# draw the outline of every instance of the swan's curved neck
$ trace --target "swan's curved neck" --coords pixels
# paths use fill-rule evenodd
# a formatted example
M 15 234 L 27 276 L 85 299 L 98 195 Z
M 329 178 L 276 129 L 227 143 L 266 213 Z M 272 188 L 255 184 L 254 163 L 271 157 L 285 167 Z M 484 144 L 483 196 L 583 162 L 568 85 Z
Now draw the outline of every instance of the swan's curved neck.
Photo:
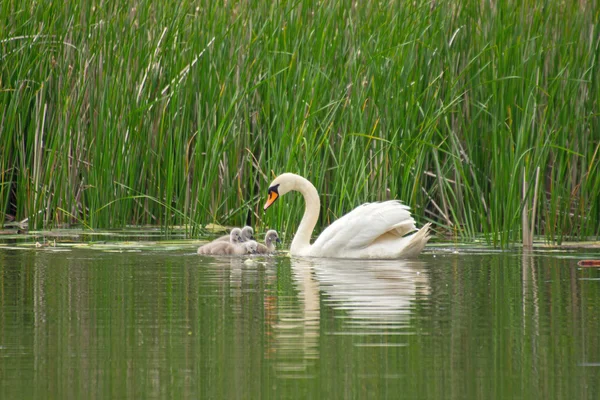
M 320 202 L 318 193 L 315 187 L 307 180 L 299 176 L 296 176 L 296 182 L 293 190 L 297 190 L 303 195 L 305 202 L 305 210 L 304 214 L 290 248 L 290 252 L 293 254 L 297 254 L 304 249 L 310 247 L 310 242 L 311 236 L 318 219 L 320 211 Z

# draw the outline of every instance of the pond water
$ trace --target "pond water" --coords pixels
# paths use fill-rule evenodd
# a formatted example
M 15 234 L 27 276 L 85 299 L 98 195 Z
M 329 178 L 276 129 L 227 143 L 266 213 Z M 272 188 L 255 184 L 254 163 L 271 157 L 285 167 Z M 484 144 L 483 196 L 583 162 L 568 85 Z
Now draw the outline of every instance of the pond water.
M 600 268 L 578 268 L 578 259 L 599 257 L 590 252 L 536 252 L 532 254 L 461 249 L 457 252 L 431 246 L 417 261 L 360 261 L 289 258 L 285 255 L 262 258 L 216 258 L 196 256 L 194 246 L 112 252 L 95 249 L 61 248 L 21 249 L 0 247 L 0 399 L 54 398 L 227 399 L 426 399 L 600 399 Z

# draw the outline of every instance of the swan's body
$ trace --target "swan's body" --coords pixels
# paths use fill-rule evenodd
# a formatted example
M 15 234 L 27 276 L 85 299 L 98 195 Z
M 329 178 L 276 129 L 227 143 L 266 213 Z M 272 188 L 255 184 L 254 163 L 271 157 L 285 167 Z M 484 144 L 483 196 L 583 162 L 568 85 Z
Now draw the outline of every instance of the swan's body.
M 221 241 L 217 242 L 213 242 L 199 248 L 198 250 L 198 254 L 211 255 L 236 255 L 255 254 L 257 251 L 257 245 L 258 245 L 256 241 L 251 240 L 243 243 L 239 244 L 230 243 Z
M 275 242 L 280 242 L 277 232 L 274 230 L 270 230 L 266 233 L 265 240 L 265 244 L 258 243 L 257 253 L 266 254 L 274 252 L 276 248 L 275 246 Z
M 277 177 L 269 186 L 269 197 L 265 206 L 265 210 L 281 195 L 293 190 L 300 191 L 306 202 L 304 214 L 290 248 L 290 255 L 295 256 L 341 258 L 378 259 L 394 259 L 415 257 L 422 251 L 429 238 L 428 232 L 430 224 L 426 224 L 418 231 L 411 216 L 408 207 L 395 200 L 363 204 L 337 220 L 325 229 L 312 245 L 310 243 L 311 235 L 320 214 L 320 201 L 316 188 L 306 179 L 296 174 L 286 173 Z M 416 230 L 414 234 L 405 237 L 406 234 Z
M 253 228 L 249 226 L 245 226 L 243 229 L 238 228 L 234 228 L 229 235 L 224 235 L 214 240 L 213 242 L 223 241 L 224 242 L 230 242 L 231 234 L 235 231 L 239 231 L 239 236 L 236 241 L 236 243 L 242 243 L 247 241 L 254 240 L 253 234 L 254 234 Z

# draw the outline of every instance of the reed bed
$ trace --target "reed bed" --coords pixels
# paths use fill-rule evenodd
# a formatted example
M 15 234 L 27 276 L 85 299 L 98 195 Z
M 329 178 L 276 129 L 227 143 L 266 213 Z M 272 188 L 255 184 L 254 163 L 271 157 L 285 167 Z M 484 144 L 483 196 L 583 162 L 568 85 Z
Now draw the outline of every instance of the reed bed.
M 600 233 L 600 125 L 599 10 L 597 1 L 374 1 L 183 1 L 59 2 L 41 3 L 6 0 L 0 4 L 0 207 L 1 221 L 27 221 L 31 229 L 76 223 L 95 229 L 132 225 L 189 226 L 194 236 L 206 223 L 267 225 L 292 234 L 300 219 L 303 201 L 290 195 L 264 215 L 262 209 L 268 184 L 279 172 L 294 172 L 308 177 L 322 194 L 322 226 L 363 202 L 397 197 L 411 206 L 419 222 L 434 221 L 438 235 L 467 239 L 482 237 L 498 247 L 521 241 L 524 216 L 536 215 L 529 228 L 551 241 L 594 236 Z M 537 194 L 533 185 L 539 167 Z

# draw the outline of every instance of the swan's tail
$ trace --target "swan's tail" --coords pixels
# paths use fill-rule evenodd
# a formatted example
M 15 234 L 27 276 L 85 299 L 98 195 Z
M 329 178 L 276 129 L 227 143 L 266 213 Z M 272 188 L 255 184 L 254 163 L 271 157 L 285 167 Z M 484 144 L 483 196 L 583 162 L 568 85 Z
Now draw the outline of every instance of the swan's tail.
M 430 238 L 429 229 L 432 223 L 427 223 L 420 229 L 415 233 L 409 237 L 410 239 L 406 246 L 402 250 L 400 255 L 404 258 L 410 258 L 417 257 L 421 252 Z
M 415 222 L 413 218 L 408 218 L 393 226 L 392 225 L 392 229 L 388 232 L 400 237 L 401 237 L 407 234 L 416 230 Z

